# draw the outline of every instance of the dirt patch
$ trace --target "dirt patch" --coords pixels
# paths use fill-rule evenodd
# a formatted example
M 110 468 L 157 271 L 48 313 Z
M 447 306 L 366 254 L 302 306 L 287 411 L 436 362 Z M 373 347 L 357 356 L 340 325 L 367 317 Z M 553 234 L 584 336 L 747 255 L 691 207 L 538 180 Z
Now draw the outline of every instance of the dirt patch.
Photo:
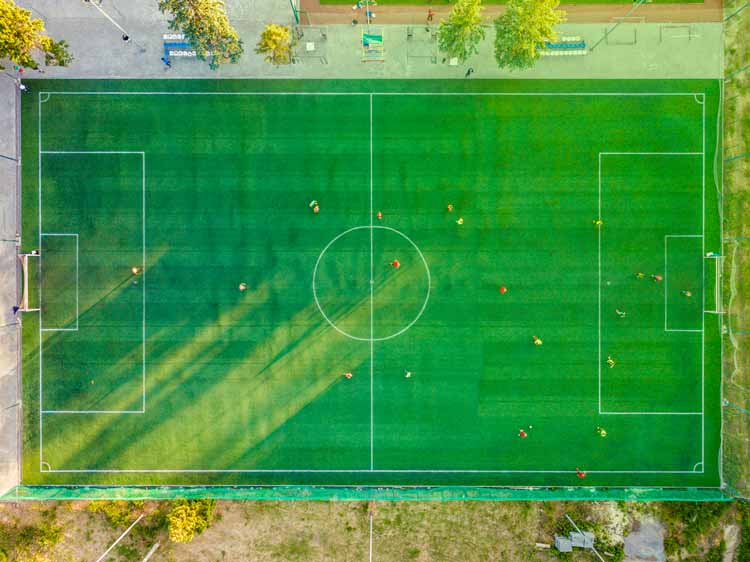
M 664 527 L 658 520 L 651 516 L 646 515 L 639 519 L 637 529 L 624 538 L 625 558 L 625 562 L 664 562 L 666 555 L 664 549 Z

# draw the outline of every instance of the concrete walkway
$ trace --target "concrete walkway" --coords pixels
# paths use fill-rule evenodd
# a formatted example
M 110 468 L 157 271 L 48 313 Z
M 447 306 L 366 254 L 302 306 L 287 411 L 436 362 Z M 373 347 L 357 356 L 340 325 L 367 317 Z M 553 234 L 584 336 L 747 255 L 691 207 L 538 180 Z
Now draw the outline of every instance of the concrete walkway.
M 15 82 L 3 74 L 0 78 L 0 365 L 0 495 L 18 482 L 20 475 L 20 429 L 21 425 L 19 347 L 20 330 L 11 308 L 18 303 L 17 254 L 16 234 L 18 230 L 18 215 L 19 203 L 18 196 L 19 166 L 16 160 L 19 148 L 17 144 L 18 134 L 17 106 L 18 92 Z
M 303 58 L 300 63 L 279 68 L 269 65 L 253 50 L 265 22 L 292 24 L 293 16 L 288 0 L 227 1 L 230 18 L 245 43 L 245 53 L 238 64 L 222 66 L 218 71 L 211 71 L 206 63 L 192 59 L 175 59 L 170 70 L 159 60 L 163 55 L 162 34 L 168 31 L 166 17 L 157 11 L 155 0 L 103 0 L 101 7 L 128 32 L 131 42 L 122 42 L 120 31 L 92 6 L 83 2 L 61 3 L 55 0 L 19 0 L 45 21 L 52 36 L 67 40 L 76 59 L 70 68 L 46 68 L 46 77 L 93 78 L 371 78 L 462 78 L 468 66 L 474 69 L 473 78 L 705 78 L 722 76 L 722 40 L 720 23 L 667 24 L 659 23 L 624 23 L 587 56 L 551 57 L 541 60 L 534 69 L 522 72 L 500 71 L 494 61 L 492 41 L 495 29 L 489 28 L 479 55 L 460 68 L 444 64 L 423 25 L 417 26 L 414 39 L 407 40 L 407 25 L 384 25 L 386 62 L 362 64 L 361 59 L 361 26 L 346 24 L 325 26 L 327 40 L 319 41 L 320 33 L 311 29 L 303 39 L 300 51 L 308 40 L 316 44 L 313 54 L 323 56 L 328 64 L 321 64 L 320 58 Z M 602 38 L 608 23 L 568 23 L 558 27 L 561 35 L 579 35 L 592 45 Z M 430 57 L 414 56 L 434 53 L 438 64 L 432 64 Z M 35 78 L 38 73 L 31 71 L 26 76 Z

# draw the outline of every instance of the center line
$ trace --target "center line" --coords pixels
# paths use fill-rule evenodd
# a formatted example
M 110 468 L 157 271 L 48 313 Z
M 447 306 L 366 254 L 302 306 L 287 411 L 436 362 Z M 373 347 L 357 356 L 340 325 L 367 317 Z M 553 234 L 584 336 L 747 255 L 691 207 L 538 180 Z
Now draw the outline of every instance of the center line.
M 369 104 L 370 118 L 370 207 L 369 211 L 370 231 L 370 470 L 374 470 L 374 240 L 373 217 L 373 123 L 372 115 L 373 113 L 373 98 L 370 94 Z

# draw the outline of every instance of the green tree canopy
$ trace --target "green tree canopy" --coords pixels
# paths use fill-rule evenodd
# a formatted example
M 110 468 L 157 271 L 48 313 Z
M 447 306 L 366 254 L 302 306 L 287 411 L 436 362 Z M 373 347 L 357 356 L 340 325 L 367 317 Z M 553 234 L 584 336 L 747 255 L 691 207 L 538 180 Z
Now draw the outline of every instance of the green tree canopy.
M 63 41 L 55 41 L 45 34 L 44 24 L 41 19 L 33 18 L 31 12 L 16 6 L 12 0 L 0 0 L 0 58 L 6 58 L 23 67 L 38 68 L 38 64 L 32 56 L 37 52 L 45 53 L 45 64 L 52 65 L 67 66 L 73 59 L 67 49 L 67 43 Z M 0 65 L 0 69 L 5 68 Z
M 451 57 L 457 57 L 460 62 L 464 62 L 472 55 L 478 53 L 478 45 L 485 35 L 485 31 L 481 26 L 482 22 L 481 13 L 482 9 L 481 0 L 458 0 L 447 19 L 441 21 L 438 32 L 438 42 L 440 50 Z
M 545 41 L 553 40 L 557 37 L 553 27 L 565 20 L 564 12 L 556 9 L 559 4 L 559 0 L 510 0 L 504 13 L 499 16 L 494 22 L 496 31 L 495 46 L 495 55 L 497 63 L 501 68 L 518 69 L 531 68 L 540 55 L 538 50 L 543 46 Z
M 159 0 L 158 5 L 161 12 L 165 13 L 169 12 L 172 16 L 169 25 L 170 29 L 182 32 L 195 49 L 198 57 L 203 60 L 210 56 L 209 66 L 213 69 L 226 62 L 236 63 L 243 53 L 243 45 L 236 31 L 229 22 L 225 9 L 224 3 L 220 0 Z

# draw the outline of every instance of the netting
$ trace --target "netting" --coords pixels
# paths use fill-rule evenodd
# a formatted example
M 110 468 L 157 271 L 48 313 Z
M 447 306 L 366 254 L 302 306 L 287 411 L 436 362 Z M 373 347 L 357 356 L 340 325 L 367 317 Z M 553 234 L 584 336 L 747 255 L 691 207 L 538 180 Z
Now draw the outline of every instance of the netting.
M 750 223 L 746 211 L 750 201 L 750 100 L 747 93 L 750 89 L 750 67 L 747 63 L 750 45 L 746 38 L 750 32 L 750 20 L 746 2 L 730 1 L 725 4 L 725 26 L 726 58 L 723 112 L 723 225 L 725 262 L 723 288 L 726 314 L 723 318 L 724 347 L 723 354 L 722 480 L 726 489 L 734 496 L 750 498 L 750 364 L 750 306 L 745 281 L 750 271 Z
M 32 500 L 92 500 L 115 499 L 129 500 L 195 498 L 208 498 L 232 500 L 302 500 L 357 501 L 373 500 L 388 501 L 442 501 L 465 500 L 510 501 L 549 501 L 564 500 L 601 501 L 605 500 L 626 501 L 729 501 L 731 497 L 714 488 L 606 488 L 584 487 L 560 488 L 422 487 L 326 487 L 307 486 L 235 487 L 104 487 L 18 486 L 0 498 L 5 501 Z

